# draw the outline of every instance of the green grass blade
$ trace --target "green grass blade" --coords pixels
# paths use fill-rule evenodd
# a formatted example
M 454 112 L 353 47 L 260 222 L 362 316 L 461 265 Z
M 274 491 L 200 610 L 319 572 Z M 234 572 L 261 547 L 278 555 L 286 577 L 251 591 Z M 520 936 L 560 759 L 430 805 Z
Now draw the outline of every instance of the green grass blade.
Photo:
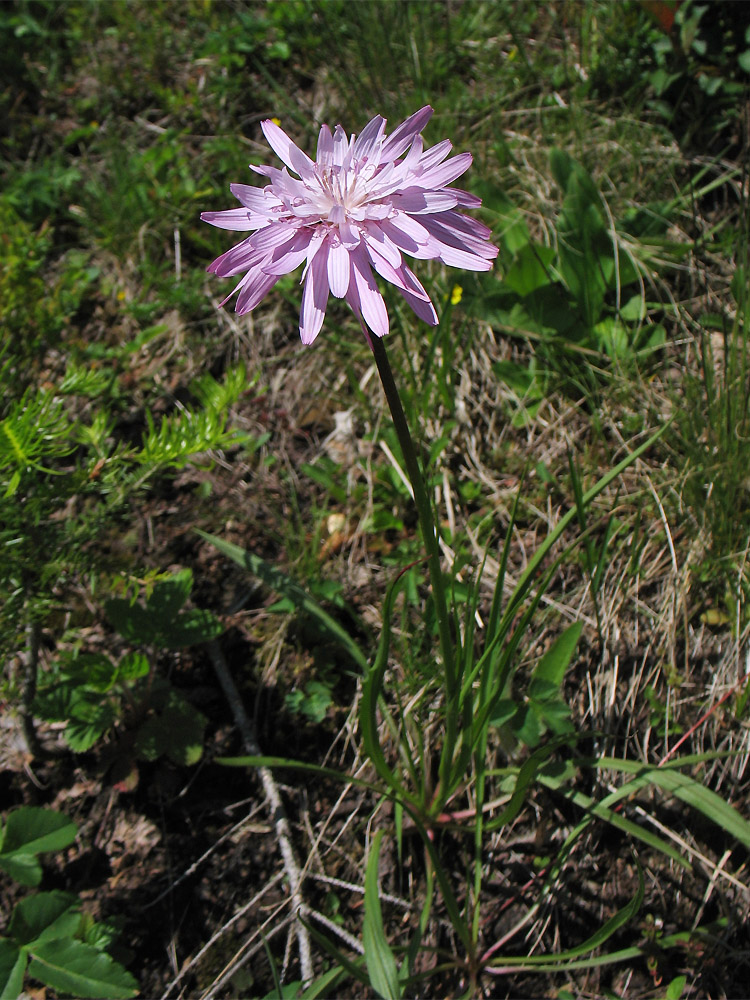
M 602 925 L 597 931 L 581 944 L 556 955 L 532 956 L 502 959 L 502 964 L 511 967 L 522 966 L 539 971 L 540 967 L 550 970 L 562 970 L 567 968 L 582 967 L 589 963 L 604 964 L 630 957 L 635 957 L 642 953 L 638 947 L 588 960 L 577 966 L 570 964 L 605 944 L 620 928 L 633 920 L 642 904 L 645 893 L 645 883 L 640 865 L 638 867 L 638 888 L 634 897 Z
M 528 592 L 535 572 L 546 556 L 548 551 L 557 541 L 572 521 L 580 516 L 579 505 L 577 502 L 560 520 L 555 527 L 536 550 L 529 561 L 526 569 L 518 581 L 505 613 L 506 618 L 512 617 L 517 608 Z M 657 441 L 670 425 L 671 421 L 667 421 L 657 432 L 597 481 L 581 498 L 580 508 L 584 509 L 589 503 Z
M 600 802 L 596 802 L 590 797 L 579 791 L 569 790 L 566 797 L 584 811 L 586 815 L 569 834 L 560 851 L 553 872 L 558 871 L 573 844 L 589 824 L 596 818 L 601 819 L 653 849 L 660 852 L 685 869 L 690 871 L 691 865 L 675 847 L 667 841 L 624 816 L 614 811 L 612 807 L 620 800 L 628 798 L 633 792 L 633 785 L 629 782 L 625 787 L 613 792 Z M 539 780 L 550 787 L 557 787 L 557 783 L 548 781 L 542 776 Z
M 367 669 L 363 683 L 359 719 L 361 736 L 365 753 L 373 764 L 378 774 L 394 792 L 403 793 L 403 786 L 387 763 L 379 738 L 376 708 L 382 689 L 385 670 L 387 666 L 390 643 L 390 625 L 393 603 L 402 574 L 398 574 L 387 590 L 382 616 L 382 629 L 377 653 L 373 666 Z
M 339 949 L 331 940 L 309 921 L 302 918 L 302 922 L 311 936 L 316 942 L 337 964 L 338 971 L 342 970 L 365 987 L 370 987 L 369 975 L 361 968 L 362 959 L 360 955 L 357 960 L 352 960 Z
M 675 769 L 681 762 L 675 762 L 669 767 L 659 767 L 611 758 L 603 758 L 595 764 L 601 768 L 618 770 L 633 773 L 636 778 L 626 786 L 632 792 L 634 788 L 654 784 L 678 798 L 701 813 L 746 847 L 750 849 L 750 823 L 732 806 L 716 793 L 688 775 Z
M 195 529 L 200 536 L 213 545 L 223 554 L 255 576 L 261 579 L 269 588 L 278 592 L 289 599 L 298 609 L 316 620 L 323 629 L 347 652 L 363 672 L 368 667 L 368 658 L 342 626 L 337 622 L 298 584 L 279 569 L 272 566 L 253 553 L 199 529 Z
M 319 1000 L 321 997 L 329 995 L 329 991 L 333 988 L 344 975 L 344 969 L 337 967 L 333 967 L 313 981 L 300 996 L 300 1000 Z

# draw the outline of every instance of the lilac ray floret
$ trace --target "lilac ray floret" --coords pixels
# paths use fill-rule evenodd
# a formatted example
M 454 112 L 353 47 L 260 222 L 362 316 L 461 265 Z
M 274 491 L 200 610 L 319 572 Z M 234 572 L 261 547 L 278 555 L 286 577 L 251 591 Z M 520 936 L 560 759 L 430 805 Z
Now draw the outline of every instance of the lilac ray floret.
M 466 191 L 448 186 L 469 168 L 473 157 L 467 152 L 448 158 L 453 145 L 446 139 L 425 152 L 421 132 L 433 113 L 428 105 L 412 115 L 387 136 L 385 118 L 375 116 L 357 136 L 348 137 L 341 126 L 321 126 L 314 162 L 273 120 L 260 123 L 264 136 L 284 167 L 251 165 L 251 169 L 269 180 L 263 188 L 239 183 L 229 186 L 242 207 L 202 214 L 200 219 L 216 227 L 251 234 L 215 260 L 207 270 L 221 277 L 244 275 L 222 305 L 237 293 L 236 313 L 251 312 L 281 277 L 304 264 L 300 332 L 303 344 L 312 344 L 323 326 L 329 295 L 346 300 L 363 325 L 380 338 L 390 329 L 387 311 L 375 275 L 394 286 L 419 318 L 433 326 L 439 321 L 429 295 L 403 259 L 403 253 L 417 259 L 438 259 L 446 264 L 476 271 L 489 270 L 499 250 L 489 241 L 490 229 L 458 209 L 479 207 L 481 200 Z

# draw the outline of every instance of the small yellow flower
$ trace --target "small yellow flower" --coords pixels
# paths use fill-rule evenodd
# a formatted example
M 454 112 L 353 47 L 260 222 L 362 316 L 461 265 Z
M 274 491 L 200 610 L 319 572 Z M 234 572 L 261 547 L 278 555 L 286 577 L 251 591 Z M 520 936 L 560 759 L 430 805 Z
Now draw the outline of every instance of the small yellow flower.
M 123 302 L 126 298 L 126 293 L 124 290 L 120 290 L 119 292 L 118 290 L 117 297 L 118 301 Z
M 271 120 L 275 125 L 279 126 L 282 124 L 281 123 L 280 119 L 276 117 L 272 117 Z
M 93 119 L 90 123 L 90 128 L 95 130 L 99 128 L 99 122 Z
M 456 305 L 461 302 L 463 291 L 462 286 L 459 285 L 455 285 L 452 290 L 451 297 L 451 304 Z

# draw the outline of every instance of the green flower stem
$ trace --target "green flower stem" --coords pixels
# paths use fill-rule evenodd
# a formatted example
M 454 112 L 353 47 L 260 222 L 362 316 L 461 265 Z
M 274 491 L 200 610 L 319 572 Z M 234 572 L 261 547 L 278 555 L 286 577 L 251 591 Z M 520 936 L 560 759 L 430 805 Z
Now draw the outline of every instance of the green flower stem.
M 414 445 L 382 339 L 376 336 L 368 337 L 384 391 L 388 403 L 406 467 L 407 474 L 412 486 L 423 540 L 428 556 L 428 562 L 439 632 L 440 646 L 445 672 L 445 683 L 447 700 L 450 705 L 453 701 L 457 683 L 453 642 L 440 562 L 439 543 L 430 502 L 427 494 Z

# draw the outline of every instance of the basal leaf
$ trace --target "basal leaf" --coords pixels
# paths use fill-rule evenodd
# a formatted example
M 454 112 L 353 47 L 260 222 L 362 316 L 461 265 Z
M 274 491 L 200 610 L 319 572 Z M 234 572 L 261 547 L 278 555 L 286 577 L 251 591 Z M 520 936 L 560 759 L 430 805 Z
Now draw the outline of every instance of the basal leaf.
M 531 294 L 543 286 L 550 285 L 554 280 L 551 268 L 555 255 L 555 248 L 532 244 L 527 244 L 521 248 L 507 272 L 503 278 L 503 284 L 523 297 Z
M 402 989 L 394 956 L 384 932 L 379 896 L 379 876 L 378 872 L 379 850 L 383 831 L 378 831 L 373 841 L 368 860 L 365 882 L 365 911 L 363 929 L 363 940 L 365 960 L 373 989 L 385 1000 L 393 1000 L 402 996 Z
M 639 784 L 654 783 L 697 810 L 743 844 L 746 848 L 750 848 L 750 823 L 729 803 L 719 795 L 692 777 L 672 768 L 653 768 L 649 769 L 637 780 Z
M 116 667 L 108 657 L 102 654 L 83 654 L 65 664 L 64 671 L 66 675 L 80 684 L 84 684 L 101 693 L 109 691 L 114 683 L 116 675 Z
M 195 764 L 202 757 L 203 747 L 203 733 L 207 721 L 204 715 L 175 691 L 171 690 L 161 711 L 150 718 L 140 727 L 135 745 L 136 753 L 143 759 L 154 760 L 163 755 L 167 755 L 176 763 L 188 766 Z
M 85 753 L 100 739 L 110 726 L 79 720 L 71 720 L 66 727 L 64 733 L 65 742 L 74 753 Z

